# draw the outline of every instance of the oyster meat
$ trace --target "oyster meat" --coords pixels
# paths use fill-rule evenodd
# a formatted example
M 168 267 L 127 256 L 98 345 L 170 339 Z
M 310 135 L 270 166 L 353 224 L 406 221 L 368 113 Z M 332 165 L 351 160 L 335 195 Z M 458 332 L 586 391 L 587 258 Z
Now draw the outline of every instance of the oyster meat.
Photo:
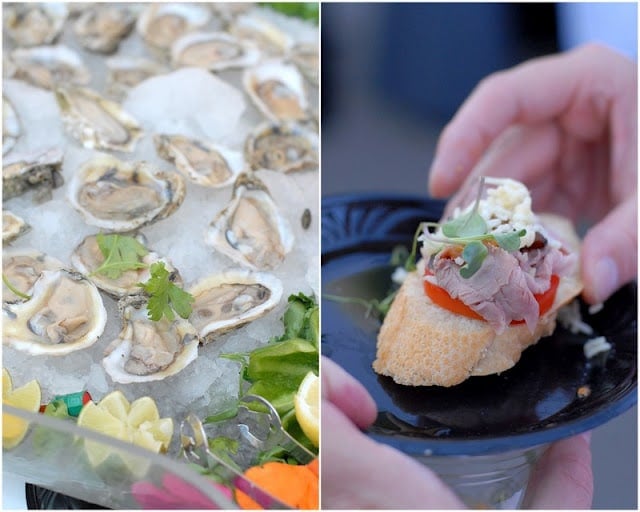
M 73 26 L 74 33 L 79 43 L 86 49 L 93 52 L 109 54 L 116 51 L 122 39 L 126 37 L 131 31 L 135 22 L 134 16 L 126 9 L 107 4 L 97 4 L 84 10 L 75 22 Z
M 101 96 L 90 89 L 75 87 L 58 87 L 55 91 L 56 100 L 60 109 L 63 122 L 68 133 L 85 147 L 91 149 L 109 149 L 119 151 L 132 152 L 137 141 L 142 135 L 142 130 L 136 120 L 116 103 Z
M 12 77 L 26 82 L 38 87 L 50 90 L 54 89 L 57 84 L 67 84 L 84 85 L 90 82 L 91 75 L 78 54 L 66 46 L 60 45 L 56 46 L 42 46 L 30 48 L 20 48 L 13 51 L 10 56 L 13 63 L 13 72 Z
M 63 152 L 55 147 L 40 153 L 26 154 L 13 154 L 3 161 L 3 201 L 23 194 L 29 190 L 35 190 L 35 202 L 42 202 L 51 198 L 53 189 L 61 186 L 64 182 L 61 172 L 63 157 Z
M 3 155 L 7 154 L 15 145 L 22 132 L 21 124 L 16 111 L 12 103 L 3 95 L 3 128 L 2 132 L 3 150 Z
M 171 281 L 181 286 L 182 282 L 179 274 L 169 261 L 160 257 L 157 253 L 150 251 L 141 258 L 141 263 L 148 265 L 144 268 L 123 271 L 116 277 L 94 272 L 104 263 L 105 258 L 98 243 L 97 235 L 89 235 L 76 247 L 71 256 L 71 262 L 74 268 L 86 276 L 99 288 L 115 298 L 120 298 L 130 295 L 137 295 L 143 293 L 143 289 L 138 284 L 148 281 L 150 277 L 150 266 L 155 262 L 162 261 L 169 272 L 173 273 Z M 143 235 L 139 234 L 135 237 L 146 249 L 146 241 Z
M 10 243 L 30 229 L 30 225 L 20 217 L 7 210 L 2 210 L 2 222 L 3 224 L 2 239 L 4 243 Z
M 190 320 L 198 332 L 204 343 L 208 343 L 218 336 L 226 332 L 237 328 L 264 315 L 278 305 L 282 295 L 283 290 L 281 282 L 271 274 L 241 270 L 236 270 L 213 275 L 203 279 L 187 290 L 194 298 Z
M 211 32 L 195 32 L 184 35 L 173 44 L 171 50 L 171 59 L 174 67 L 188 66 L 205 68 L 211 71 L 219 71 L 230 68 L 240 68 L 256 65 L 261 55 L 257 47 L 254 43 L 237 39 L 227 33 Z
M 60 2 L 48 2 L 46 3 L 18 3 L 5 7 L 5 29 L 10 38 L 19 46 L 35 46 L 53 43 L 61 32 L 69 11 L 65 4 Z
M 211 11 L 202 4 L 184 3 L 152 3 L 145 8 L 138 18 L 136 28 L 144 40 L 152 47 L 164 54 L 169 52 L 172 44 L 180 37 L 207 24 L 211 17 Z
M 221 253 L 250 268 L 262 270 L 275 268 L 280 265 L 293 246 L 294 236 L 289 222 L 283 217 L 265 185 L 256 177 L 247 173 L 241 173 L 235 183 L 231 203 L 214 218 L 206 232 L 205 242 Z
M 172 322 L 163 317 L 160 321 L 152 321 L 147 317 L 146 298 L 141 296 L 126 298 L 120 305 L 123 311 L 123 327 L 118 337 L 112 341 L 105 351 L 105 357 L 102 362 L 105 369 L 113 381 L 122 383 L 143 382 L 159 380 L 176 374 L 197 358 L 199 339 L 196 330 L 190 322 L 179 317 Z
M 290 123 L 267 123 L 257 127 L 248 137 L 245 143 L 245 157 L 252 170 L 268 169 L 286 173 L 307 170 L 318 169 L 319 164 L 318 143 L 318 135 L 297 124 L 289 122 Z
M 60 270 L 43 270 L 29 292 L 30 299 L 19 303 L 3 304 L 3 343 L 16 349 L 34 355 L 62 355 L 94 345 L 106 326 L 107 315 L 99 291 L 92 283 L 79 273 L 62 269 Z
M 123 99 L 129 90 L 148 78 L 165 73 L 167 69 L 154 61 L 143 58 L 120 56 L 116 56 L 106 60 L 108 72 L 107 81 L 107 94 L 116 98 Z
M 32 249 L 9 249 L 3 251 L 2 263 L 5 280 L 10 284 L 12 288 L 23 294 L 27 294 L 34 284 L 43 270 L 58 270 L 64 267 L 63 263 L 57 259 L 39 251 Z M 17 302 L 25 300 L 14 293 L 3 281 L 3 302 Z
M 75 174 L 69 185 L 68 196 L 72 206 L 82 214 L 87 223 L 113 232 L 128 232 L 165 218 L 174 212 L 182 203 L 186 194 L 185 180 L 179 173 L 154 170 L 148 162 L 138 162 L 126 163 L 108 155 L 101 155 L 86 162 Z
M 309 117 L 309 108 L 302 76 L 295 66 L 278 60 L 270 60 L 245 70 L 243 77 L 243 84 L 247 93 L 258 109 L 273 122 L 285 121 L 303 121 Z
M 217 188 L 232 184 L 243 168 L 244 164 L 242 154 L 217 144 L 180 135 L 164 135 L 158 134 L 154 136 L 154 141 L 158 155 L 162 158 L 175 164 L 178 170 L 192 182 L 202 186 Z
M 243 14 L 236 17 L 229 27 L 229 32 L 233 35 L 241 39 L 249 40 L 255 42 L 263 53 L 274 56 L 278 56 L 287 52 L 293 45 L 293 38 L 268 21 L 260 17 L 250 14 Z

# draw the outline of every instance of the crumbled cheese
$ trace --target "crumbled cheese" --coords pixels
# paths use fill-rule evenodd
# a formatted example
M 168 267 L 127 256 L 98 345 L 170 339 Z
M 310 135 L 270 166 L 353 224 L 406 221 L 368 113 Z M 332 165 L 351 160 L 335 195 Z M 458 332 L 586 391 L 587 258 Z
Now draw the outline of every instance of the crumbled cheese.
M 396 267 L 391 277 L 392 281 L 393 282 L 401 285 L 404 281 L 408 273 L 404 267 Z
M 598 354 L 609 351 L 612 347 L 610 343 L 609 344 L 604 336 L 600 336 L 595 338 L 590 339 L 584 344 L 583 348 L 585 357 L 589 359 L 593 357 Z
M 578 300 L 575 300 L 567 305 L 559 309 L 557 316 L 557 322 L 574 334 L 583 333 L 581 334 L 592 335 L 594 331 L 592 327 L 583 321 L 581 317 Z

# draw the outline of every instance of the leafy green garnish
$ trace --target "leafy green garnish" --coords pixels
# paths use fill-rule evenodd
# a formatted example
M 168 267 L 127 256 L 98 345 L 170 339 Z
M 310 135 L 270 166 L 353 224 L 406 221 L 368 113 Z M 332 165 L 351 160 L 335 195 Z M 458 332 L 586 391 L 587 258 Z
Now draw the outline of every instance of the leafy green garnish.
M 460 273 L 463 278 L 468 278 L 477 272 L 488 253 L 487 247 L 481 241 L 472 241 L 463 248 L 462 257 L 466 263 L 460 269 Z
M 323 298 L 337 302 L 347 304 L 356 304 L 364 306 L 366 309 L 365 315 L 368 317 L 372 312 L 376 312 L 379 316 L 384 317 L 388 312 L 398 290 L 397 289 L 389 293 L 383 300 L 375 299 L 371 299 L 369 300 L 357 297 L 350 297 L 327 294 L 323 294 Z
M 260 5 L 266 6 L 289 16 L 298 17 L 302 19 L 311 20 L 317 24 L 319 20 L 319 2 L 261 2 Z
M 105 235 L 100 233 L 96 235 L 97 244 L 104 258 L 104 262 L 91 275 L 99 273 L 110 279 L 117 279 L 126 271 L 146 268 L 147 264 L 141 261 L 141 258 L 148 254 L 148 250 L 135 238 L 130 236 L 118 234 L 111 234 Z
M 6 285 L 9 290 L 17 296 L 21 298 L 26 300 L 30 300 L 31 296 L 27 294 L 23 293 L 15 288 L 10 282 L 5 274 L 3 272 L 2 277 L 3 283 Z
M 166 268 L 164 262 L 160 261 L 152 264 L 150 268 L 150 272 L 151 276 L 147 282 L 139 284 L 149 296 L 147 307 L 148 311 L 148 317 L 154 321 L 159 321 L 164 315 L 170 322 L 175 319 L 174 311 L 181 317 L 186 319 L 190 316 L 192 309 L 191 304 L 194 300 L 193 296 L 173 283 L 171 279 L 171 274 Z

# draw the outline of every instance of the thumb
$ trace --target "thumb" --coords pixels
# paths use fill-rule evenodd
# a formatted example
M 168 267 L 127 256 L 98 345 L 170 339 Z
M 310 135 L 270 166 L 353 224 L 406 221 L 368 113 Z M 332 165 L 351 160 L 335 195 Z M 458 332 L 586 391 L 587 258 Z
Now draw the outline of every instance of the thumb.
M 602 302 L 621 286 L 637 277 L 637 194 L 633 194 L 613 210 L 601 221 L 587 232 L 583 242 L 583 254 L 582 273 L 584 284 L 584 290 L 583 294 L 587 302 L 594 303 Z

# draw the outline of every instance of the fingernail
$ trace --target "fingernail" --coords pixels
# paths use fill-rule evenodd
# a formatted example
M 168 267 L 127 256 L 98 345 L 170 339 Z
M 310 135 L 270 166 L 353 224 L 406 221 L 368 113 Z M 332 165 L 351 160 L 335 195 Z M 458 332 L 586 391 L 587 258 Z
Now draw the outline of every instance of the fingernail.
M 586 444 L 590 445 L 592 436 L 592 431 L 587 431 L 579 435 L 588 443 Z
M 618 286 L 618 269 L 614 260 L 609 257 L 604 257 L 598 261 L 595 267 L 594 282 L 595 293 L 598 299 L 603 300 L 614 292 Z

